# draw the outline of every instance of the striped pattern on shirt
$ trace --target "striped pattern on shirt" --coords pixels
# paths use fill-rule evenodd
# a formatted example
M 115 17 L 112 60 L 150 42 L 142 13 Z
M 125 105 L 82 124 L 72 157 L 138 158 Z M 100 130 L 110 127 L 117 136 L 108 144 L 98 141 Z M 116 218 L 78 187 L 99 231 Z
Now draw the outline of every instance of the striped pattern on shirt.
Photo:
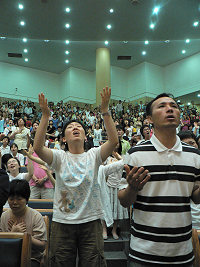
M 134 207 L 133 219 L 131 227 L 130 259 L 141 264 L 151 264 L 154 266 L 162 265 L 160 266 L 185 266 L 193 261 L 192 236 L 192 227 L 191 218 L 190 201 L 195 181 L 200 179 L 200 151 L 182 142 L 178 137 L 177 142 L 179 149 L 162 149 L 163 145 L 158 140 L 155 136 L 152 139 L 130 149 L 126 158 L 125 163 L 132 168 L 133 166 L 142 167 L 149 170 L 151 177 L 142 190 L 138 192 L 137 198 Z M 158 152 L 155 147 L 155 143 L 162 148 Z

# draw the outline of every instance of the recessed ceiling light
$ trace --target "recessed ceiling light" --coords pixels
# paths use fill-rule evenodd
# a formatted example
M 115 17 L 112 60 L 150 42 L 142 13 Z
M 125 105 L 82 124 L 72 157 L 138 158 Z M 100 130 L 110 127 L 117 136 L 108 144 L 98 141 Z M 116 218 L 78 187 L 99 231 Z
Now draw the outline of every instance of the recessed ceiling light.
M 109 12 L 112 13 L 114 12 L 114 9 L 110 9 Z
M 185 54 L 186 52 L 186 50 L 182 50 L 182 54 Z
M 25 22 L 24 21 L 20 21 L 20 25 L 23 26 L 25 26 Z
M 106 27 L 109 31 L 112 27 L 109 23 Z
M 69 55 L 67 54 L 71 53 L 67 50 L 66 52 L 65 50 L 65 54 Z
M 170 40 L 166 40 L 163 42 L 167 43 L 170 43 Z
M 70 28 L 71 27 L 69 23 L 65 24 L 66 29 L 67 28 Z
M 146 44 L 144 45 L 148 45 L 149 43 L 149 41 L 147 39 L 144 43 Z
M 68 14 L 71 10 L 68 6 L 65 10 Z
M 43 41 L 47 43 L 51 41 L 47 39 L 45 39 L 45 40 Z
M 108 46 L 109 42 L 107 40 L 104 42 L 106 46 L 107 44 Z
M 23 38 L 23 42 L 27 42 L 27 38 Z
M 5 37 L 2 36 L 1 38 L 0 36 L 1 40 L 5 40 L 7 38 Z
M 69 40 L 66 40 L 65 43 L 68 44 L 70 43 Z
M 18 4 L 18 8 L 21 10 L 25 7 L 21 4 Z
M 158 13 L 160 9 L 161 8 L 157 6 L 157 8 L 156 6 L 153 10 L 153 14 L 158 14 Z
M 28 58 L 25 58 L 24 61 L 27 62 L 29 61 Z
M 195 21 L 193 24 L 194 27 L 197 27 L 199 25 L 199 21 Z
M 185 41 L 186 43 L 190 43 L 190 39 L 186 39 Z
M 69 60 L 65 60 L 65 63 L 68 64 L 69 62 Z
M 142 51 L 142 55 L 146 55 L 146 51 Z
M 154 29 L 155 28 L 155 24 L 153 23 L 152 23 L 149 25 L 150 29 Z
M 24 53 L 28 53 L 28 49 L 24 49 Z
M 124 44 L 127 44 L 129 42 L 127 41 L 123 41 Z

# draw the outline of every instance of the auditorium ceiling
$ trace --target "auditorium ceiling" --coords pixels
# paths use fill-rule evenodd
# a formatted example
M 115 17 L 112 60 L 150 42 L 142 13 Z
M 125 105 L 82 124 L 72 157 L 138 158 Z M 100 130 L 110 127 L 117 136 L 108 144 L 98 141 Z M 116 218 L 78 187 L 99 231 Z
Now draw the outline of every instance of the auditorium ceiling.
M 111 54 L 111 65 L 127 69 L 146 61 L 161 66 L 165 66 L 200 52 L 200 0 L 25 0 L 20 1 L 12 0 L 0 0 L 0 61 L 50 72 L 55 73 L 61 73 L 70 67 L 78 68 L 94 72 L 95 68 L 96 49 L 102 47 L 109 47 Z M 130 56 L 131 60 L 117 60 L 118 56 Z M 12 53 L 21 54 L 21 57 L 8 57 L 8 53 Z M 23 42 L 24 37 L 27 41 Z M 68 45 L 65 40 L 69 41 Z M 108 44 L 104 43 L 108 40 Z

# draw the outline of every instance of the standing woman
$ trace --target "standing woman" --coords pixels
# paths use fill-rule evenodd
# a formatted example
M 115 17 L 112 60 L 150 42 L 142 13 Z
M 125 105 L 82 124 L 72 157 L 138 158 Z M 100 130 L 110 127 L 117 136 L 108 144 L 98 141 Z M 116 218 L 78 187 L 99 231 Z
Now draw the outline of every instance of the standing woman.
M 16 143 L 18 147 L 18 152 L 22 152 L 23 149 L 27 150 L 29 148 L 30 142 L 30 131 L 29 129 L 25 127 L 25 123 L 26 123 L 24 119 L 23 118 L 19 118 L 17 122 L 18 126 L 15 131 L 11 134 L 10 139 L 14 139 L 14 143 Z
M 68 148 L 67 152 L 55 149 L 50 149 L 44 146 L 46 131 L 50 114 L 50 110 L 47 104 L 47 100 L 42 93 L 39 96 L 39 102 L 42 113 L 42 117 L 35 136 L 34 149 L 38 156 L 55 170 L 56 177 L 56 181 L 54 198 L 53 221 L 51 227 L 50 256 L 51 267 L 76 266 L 76 257 L 78 251 L 79 262 L 79 266 L 86 267 L 106 267 L 106 262 L 104 257 L 103 246 L 102 226 L 100 219 L 103 215 L 100 196 L 100 187 L 98 183 L 98 173 L 99 167 L 107 158 L 112 152 L 118 143 L 118 138 L 115 126 L 108 110 L 111 89 L 105 88 L 101 94 L 101 110 L 108 136 L 108 141 L 98 148 L 92 148 L 86 152 L 84 150 L 84 144 L 86 135 L 84 126 L 81 122 L 75 121 L 70 121 L 64 126 L 63 133 L 63 140 Z

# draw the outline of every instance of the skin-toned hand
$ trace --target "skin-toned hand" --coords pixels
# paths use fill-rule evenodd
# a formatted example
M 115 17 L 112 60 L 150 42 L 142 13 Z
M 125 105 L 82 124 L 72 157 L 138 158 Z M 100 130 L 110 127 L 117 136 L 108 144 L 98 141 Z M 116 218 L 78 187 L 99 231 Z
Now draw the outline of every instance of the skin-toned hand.
M 29 150 L 28 151 L 24 150 L 23 151 L 24 154 L 28 157 L 30 157 L 34 152 L 32 145 L 30 143 Z
M 107 88 L 103 88 L 103 92 L 101 92 L 101 112 L 103 113 L 108 111 L 109 103 L 111 92 L 111 88 L 105 87 Z
M 45 115 L 49 117 L 50 115 L 50 110 L 48 106 L 47 100 L 42 92 L 40 95 L 39 93 L 39 104 L 43 115 Z
M 13 224 L 14 226 L 14 221 L 11 217 L 8 221 L 8 230 L 11 231 Z
M 112 154 L 117 160 L 121 160 L 123 158 L 118 154 L 120 153 L 118 153 L 114 151 L 113 150 Z
M 19 232 L 23 233 L 26 232 L 26 226 L 24 222 L 19 223 L 17 224 L 18 223 L 14 223 L 12 227 L 11 232 Z
M 149 180 L 151 176 L 149 175 L 149 171 L 144 169 L 143 167 L 137 168 L 139 167 L 133 167 L 133 168 L 131 171 L 128 165 L 125 165 L 125 169 L 127 174 L 127 181 L 130 187 L 135 191 L 140 191 L 148 181 Z

